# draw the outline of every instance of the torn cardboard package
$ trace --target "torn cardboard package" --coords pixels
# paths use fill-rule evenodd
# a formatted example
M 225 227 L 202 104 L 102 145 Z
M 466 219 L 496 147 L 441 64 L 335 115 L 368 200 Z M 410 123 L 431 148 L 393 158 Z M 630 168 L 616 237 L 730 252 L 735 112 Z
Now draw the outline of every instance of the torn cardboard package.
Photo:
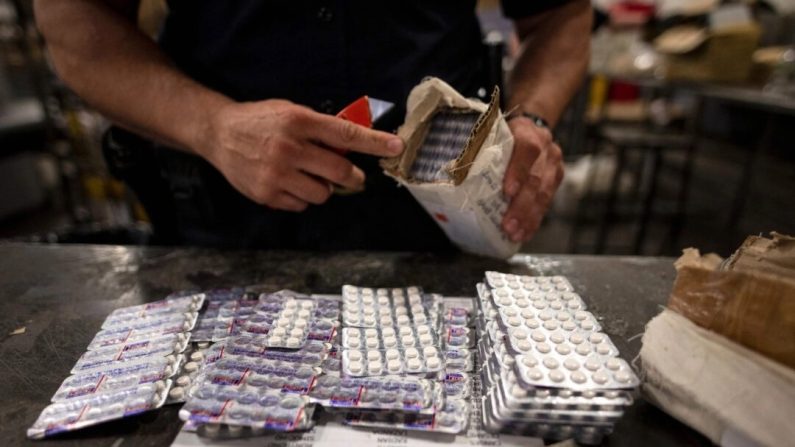
M 449 85 L 437 78 L 428 78 L 414 88 L 408 98 L 406 120 L 397 132 L 406 143 L 406 148 L 400 156 L 381 160 L 385 173 L 407 188 L 455 244 L 467 252 L 499 258 L 508 258 L 518 251 L 520 244 L 511 241 L 502 233 L 501 222 L 508 205 L 503 195 L 502 186 L 503 177 L 513 150 L 513 136 L 499 109 L 499 91 L 495 88 L 489 105 L 477 100 L 464 98 Z
M 795 238 L 774 233 L 770 239 L 752 236 L 726 261 L 714 254 L 702 255 L 695 249 L 687 249 L 676 262 L 677 278 L 666 310 L 652 320 L 647 326 L 640 355 L 645 382 L 643 388 L 650 400 L 667 412 L 722 445 L 784 445 L 795 438 L 795 426 L 791 421 L 795 408 L 795 278 Z

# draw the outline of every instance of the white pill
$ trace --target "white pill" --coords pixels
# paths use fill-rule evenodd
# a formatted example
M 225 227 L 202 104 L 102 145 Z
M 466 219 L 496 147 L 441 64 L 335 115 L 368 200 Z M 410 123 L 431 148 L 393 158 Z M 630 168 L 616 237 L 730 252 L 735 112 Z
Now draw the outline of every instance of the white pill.
M 191 380 L 190 376 L 186 375 L 181 375 L 176 381 L 176 385 L 181 386 L 179 387 L 184 387 L 188 386 L 191 382 Z
M 507 322 L 509 326 L 516 327 L 520 326 L 522 324 L 522 320 L 518 317 L 517 316 L 513 316 L 508 318 Z
M 622 365 L 622 363 L 619 359 L 615 358 L 609 358 L 605 363 L 606 367 L 611 370 L 615 371 L 619 369 Z
M 421 367 L 421 363 L 419 359 L 417 358 L 411 358 L 407 360 L 407 365 L 410 370 L 416 370 L 420 368 Z
M 362 299 L 362 303 L 366 305 L 372 305 L 374 302 L 374 300 L 372 296 L 363 296 Z
M 361 342 L 359 338 L 349 338 L 347 341 L 347 343 L 348 347 L 355 348 L 356 348 L 360 347 L 361 343 Z
M 290 326 L 292 322 L 292 320 L 290 319 L 280 319 L 277 324 L 280 327 L 285 328 Z
M 350 361 L 348 365 L 348 368 L 350 372 L 354 374 L 358 374 L 361 373 L 363 365 L 360 361 Z
M 578 369 L 580 365 L 579 364 L 576 360 L 572 358 L 569 358 L 565 360 L 563 364 L 566 369 L 573 371 Z
M 549 339 L 553 342 L 557 344 L 559 344 L 565 341 L 565 337 L 560 333 L 559 332 L 555 332 L 550 335 Z
M 581 334 L 575 333 L 570 336 L 569 341 L 573 344 L 578 345 L 584 342 L 584 338 Z
M 546 321 L 552 319 L 554 315 L 552 312 L 545 310 L 541 312 L 540 312 L 538 316 L 538 318 L 542 320 L 542 321 Z
M 515 281 L 511 281 L 507 282 L 507 286 L 512 289 L 516 290 L 521 288 L 521 285 L 517 282 L 514 280 Z
M 348 351 L 348 358 L 353 361 L 360 361 L 362 358 L 361 352 L 359 351 Z
M 400 355 L 398 350 L 394 349 L 387 349 L 385 354 L 388 361 L 389 360 L 393 360 L 398 359 Z
M 523 309 L 520 314 L 521 316 L 527 320 L 527 319 L 531 319 L 535 317 L 535 312 L 531 309 Z
M 536 329 L 540 327 L 540 323 L 537 319 L 533 318 L 529 319 L 526 319 L 524 325 L 525 323 L 525 326 L 531 329 Z
M 561 344 L 556 347 L 556 352 L 557 352 L 561 355 L 569 355 L 571 352 L 571 348 L 566 344 Z
M 398 360 L 389 360 L 387 363 L 387 369 L 391 372 L 397 372 L 399 371 L 401 366 L 401 362 Z
M 309 318 L 311 314 L 309 310 L 305 309 L 303 309 L 297 312 L 299 313 L 297 314 L 299 318 L 307 319 Z
M 380 361 L 370 361 L 368 364 L 368 372 L 372 374 L 380 374 L 382 370 L 382 365 Z
M 532 348 L 532 344 L 527 340 L 520 340 L 516 345 L 517 350 L 524 352 L 530 351 Z
M 557 321 L 555 320 L 548 320 L 543 323 L 544 328 L 550 331 L 557 329 L 559 325 Z
M 405 357 L 411 359 L 416 358 L 420 355 L 419 354 L 418 350 L 415 348 L 407 348 L 405 351 Z
M 395 347 L 397 344 L 397 339 L 394 337 L 384 337 L 383 342 L 385 347 L 390 348 Z M 377 347 L 377 342 L 376 345 Z
M 307 327 L 308 323 L 306 319 L 300 318 L 296 320 L 295 321 L 293 325 L 297 328 L 302 329 L 303 329 Z
M 582 343 L 584 344 L 579 344 L 575 350 L 578 354 L 583 355 L 587 355 L 591 353 L 591 348 L 590 344 L 586 343 Z
M 522 309 L 524 309 L 530 306 L 530 302 L 528 300 L 521 298 L 523 299 L 516 299 L 514 300 L 514 304 L 518 307 Z
M 538 342 L 542 342 L 546 340 L 546 336 L 544 332 L 540 330 L 535 330 L 531 332 L 531 337 L 534 341 Z
M 545 354 L 549 353 L 551 350 L 551 346 L 544 342 L 536 344 L 536 349 L 541 353 Z
M 509 297 L 501 297 L 498 302 L 500 305 L 505 306 L 509 306 L 513 304 L 513 299 Z
M 382 329 L 382 334 L 385 336 L 391 336 L 395 334 L 395 332 L 393 328 L 389 327 Z
M 416 314 L 418 315 L 414 315 L 414 323 L 418 324 L 422 324 L 427 322 L 427 319 L 425 315 L 423 314 Z
M 389 290 L 385 288 L 379 288 L 375 291 L 378 296 L 387 295 L 389 294 Z
M 435 357 L 439 354 L 436 348 L 432 346 L 427 346 L 423 348 L 423 354 L 425 358 Z
M 559 364 L 557 360 L 554 358 L 550 357 L 546 357 L 543 361 L 544 366 L 549 369 L 554 369 L 558 368 Z
M 394 308 L 394 314 L 398 316 L 404 316 L 407 314 L 407 310 L 405 306 L 398 306 Z
M 409 323 L 409 317 L 405 315 L 398 315 L 396 320 L 398 325 L 404 325 Z
M 399 329 L 399 333 L 401 336 L 406 335 L 412 334 L 412 329 L 409 327 L 405 326 L 401 326 Z
M 533 368 L 528 370 L 526 374 L 529 379 L 533 381 L 537 381 L 542 379 L 543 378 L 543 374 L 540 370 L 536 368 Z
M 516 329 L 511 332 L 511 334 L 515 339 L 520 340 L 525 340 L 528 338 L 528 334 L 523 330 L 520 329 Z
M 582 304 L 580 302 L 576 301 L 569 301 L 567 305 L 568 308 L 572 310 L 577 310 L 582 308 Z
M 379 346 L 379 341 L 377 338 L 369 337 L 366 340 L 366 347 L 371 349 L 376 348 Z
M 290 335 L 293 337 L 299 337 L 297 338 L 303 337 L 304 333 L 304 330 L 299 328 L 295 328 L 290 331 Z
M 430 329 L 429 326 L 425 325 L 419 325 L 421 326 L 417 326 L 416 329 L 417 333 L 421 335 L 424 334 L 428 334 L 430 333 Z
M 288 337 L 286 341 L 286 346 L 290 348 L 296 348 L 300 347 L 301 343 L 301 339 L 297 337 Z
M 605 343 L 600 343 L 596 348 L 597 353 L 601 355 L 608 355 L 610 354 L 612 350 L 609 344 Z
M 519 386 L 515 385 L 511 387 L 511 394 L 513 397 L 520 398 L 526 398 L 527 396 L 527 392 Z
M 580 371 L 575 371 L 570 376 L 572 381 L 579 384 L 586 382 L 587 378 L 585 374 Z
M 431 335 L 426 333 L 427 334 L 422 334 L 419 336 L 419 340 L 422 345 L 427 345 L 433 342 L 433 339 Z
M 605 338 L 605 335 L 601 333 L 594 333 L 590 335 L 589 340 L 590 342 L 594 344 L 598 344 L 602 342 Z
M 192 361 L 187 363 L 183 366 L 183 370 L 190 373 L 190 372 L 194 372 L 198 370 L 200 365 L 196 362 Z
M 538 361 L 532 356 L 528 355 L 524 355 L 522 358 L 521 362 L 526 366 L 530 368 L 536 367 L 538 365 Z
M 587 360 L 584 364 L 585 368 L 591 371 L 595 371 L 599 369 L 601 367 L 601 363 L 597 360 L 592 358 Z
M 569 312 L 561 311 L 556 314 L 556 316 L 557 320 L 562 322 L 567 321 L 571 319 L 571 315 Z
M 566 379 L 564 375 L 561 371 L 557 370 L 554 370 L 550 371 L 549 376 L 550 380 L 557 383 L 561 382 Z
M 378 304 L 381 306 L 388 306 L 389 304 L 389 299 L 385 296 L 380 296 L 378 299 Z
M 388 316 L 391 318 L 392 313 L 390 308 L 389 306 L 385 306 L 378 309 L 378 315 L 381 317 Z
M 196 351 L 190 354 L 190 360 L 195 361 L 200 361 L 204 359 L 204 355 L 203 353 L 199 351 Z
M 413 335 L 405 335 L 401 337 L 401 343 L 405 346 L 413 346 L 415 343 L 415 339 Z
M 440 360 L 436 357 L 432 357 L 430 358 L 426 358 L 425 362 L 428 368 L 433 370 L 438 369 L 441 365 Z
M 382 316 L 379 320 L 379 323 L 383 326 L 388 326 L 393 324 L 393 321 L 391 317 L 387 315 L 386 316 Z
M 626 383 L 630 381 L 631 379 L 631 375 L 626 371 L 617 371 L 619 372 L 615 373 L 614 377 L 618 382 L 622 383 Z
M 543 309 L 545 309 L 547 307 L 547 303 L 545 301 L 538 299 L 540 300 L 535 300 L 533 303 L 533 307 L 540 310 Z
M 500 289 L 495 292 L 495 294 L 499 297 L 505 297 L 509 296 L 509 292 L 508 291 L 503 289 Z
M 505 316 L 512 317 L 518 315 L 518 311 L 516 309 L 512 308 L 504 308 L 503 307 L 502 312 Z
M 415 303 L 411 305 L 411 313 L 414 314 L 423 314 L 424 312 L 424 308 L 421 304 L 417 303 Z
M 577 327 L 576 323 L 570 320 L 568 320 L 561 323 L 561 328 L 562 328 L 567 331 L 572 331 L 576 329 Z
M 369 361 L 376 360 L 380 360 L 381 358 L 381 353 L 377 350 L 368 350 L 367 354 L 367 358 Z
M 606 383 L 609 379 L 609 378 L 604 372 L 600 371 L 598 371 L 592 375 L 592 380 L 596 383 L 600 385 L 602 385 Z
M 378 335 L 378 331 L 377 330 L 372 328 L 369 328 L 364 330 L 364 335 L 368 337 L 375 337 Z
M 584 311 L 577 311 L 574 315 L 575 319 L 579 321 L 581 321 L 585 320 L 589 317 L 589 313 Z
M 375 320 L 374 317 L 368 316 L 366 316 L 363 321 L 364 321 L 364 324 L 369 325 L 373 325 L 375 324 Z

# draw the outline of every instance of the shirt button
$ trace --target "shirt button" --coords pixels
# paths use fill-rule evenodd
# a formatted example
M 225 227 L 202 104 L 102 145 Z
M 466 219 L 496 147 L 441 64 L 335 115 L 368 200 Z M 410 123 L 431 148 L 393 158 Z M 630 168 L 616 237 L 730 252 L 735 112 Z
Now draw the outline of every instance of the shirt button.
M 335 111 L 334 102 L 331 100 L 327 99 L 327 100 L 322 101 L 319 106 L 319 110 L 323 113 L 329 114 L 333 114 Z
M 324 7 L 322 7 L 318 9 L 317 13 L 317 17 L 321 22 L 325 22 L 327 23 L 332 21 L 333 19 L 333 13 L 330 8 Z

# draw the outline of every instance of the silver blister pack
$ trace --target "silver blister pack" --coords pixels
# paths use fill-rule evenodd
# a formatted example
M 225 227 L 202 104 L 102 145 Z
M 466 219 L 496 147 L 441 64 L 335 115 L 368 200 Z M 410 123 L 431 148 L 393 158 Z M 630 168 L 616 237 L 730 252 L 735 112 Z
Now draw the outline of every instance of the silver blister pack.
M 432 374 L 444 370 L 444 365 L 441 350 L 433 346 L 427 346 L 422 348 L 388 349 L 383 351 L 374 349 L 370 350 L 342 349 L 342 369 L 343 375 L 352 377 L 409 374 Z
M 96 394 L 111 391 L 137 387 L 148 383 L 164 382 L 175 374 L 176 368 L 172 363 L 160 360 L 143 359 L 143 360 L 96 370 L 90 372 L 72 375 L 64 380 L 52 398 L 53 402 L 62 400 L 86 397 Z
M 105 323 L 120 323 L 139 318 L 146 318 L 164 314 L 170 314 L 184 312 L 198 312 L 205 301 L 205 295 L 201 293 L 194 294 L 156 301 L 144 304 L 120 308 L 116 309 L 106 318 Z
M 188 345 L 189 335 L 181 334 L 171 334 L 161 337 L 129 343 L 122 345 L 114 345 L 92 351 L 88 351 L 80 357 L 71 371 L 73 374 L 106 366 L 110 366 L 147 357 L 160 357 L 175 356 L 183 352 Z
M 463 348 L 459 349 L 447 349 L 443 351 L 444 359 L 445 371 L 465 372 L 469 372 L 473 370 L 475 362 L 474 359 L 474 352 L 467 348 Z
M 409 325 L 395 327 L 367 328 L 342 328 L 341 343 L 344 348 L 359 349 L 377 349 L 381 350 L 392 349 L 423 348 L 428 346 L 439 347 L 440 343 L 435 330 L 427 324 Z
M 309 333 L 309 327 L 315 311 L 316 305 L 312 300 L 301 300 L 291 299 L 284 302 L 282 310 L 276 315 L 271 327 L 266 336 L 266 346 L 272 347 L 296 349 L 300 348 L 306 341 Z
M 444 388 L 446 399 L 467 399 L 470 397 L 472 389 L 472 383 L 471 376 L 465 372 L 460 372 L 446 371 L 442 380 L 442 384 Z
M 464 400 L 450 399 L 433 414 L 411 413 L 399 413 L 379 411 L 363 411 L 347 413 L 343 422 L 349 426 L 372 427 L 418 431 L 448 433 L 455 434 L 464 432 L 468 427 L 470 407 L 470 403 Z
M 165 316 L 164 317 L 139 323 L 124 324 L 120 326 L 115 326 L 100 330 L 95 336 L 87 348 L 87 350 L 94 350 L 114 345 L 130 343 L 164 336 L 174 334 L 186 332 L 193 328 L 196 321 L 196 314 L 191 314 L 191 316 L 179 315 L 177 317 Z
M 179 412 L 180 419 L 198 424 L 225 424 L 230 426 L 253 427 L 259 429 L 277 431 L 293 431 L 311 428 L 313 408 L 308 403 L 308 399 L 304 396 L 292 394 L 275 393 L 271 390 L 254 387 L 244 390 L 239 390 L 232 387 L 220 385 L 206 385 L 195 390 Z
M 376 289 L 346 285 L 343 289 L 342 321 L 345 327 L 388 327 L 401 326 L 412 322 L 416 324 L 437 324 L 423 299 L 422 290 L 417 287 L 386 289 Z M 435 317 L 438 321 L 438 311 Z
M 230 338 L 224 343 L 211 346 L 204 353 L 204 364 L 211 364 L 221 359 L 228 358 L 247 358 L 280 361 L 287 363 L 303 364 L 309 366 L 318 366 L 326 359 L 331 349 L 331 344 L 320 342 L 308 342 L 300 350 L 288 351 L 268 347 L 264 337 L 244 335 Z
M 46 407 L 41 413 L 39 417 L 27 431 L 27 437 L 35 439 L 39 439 L 59 433 L 74 430 L 112 420 L 130 416 L 161 407 L 165 401 L 170 381 L 143 384 L 135 387 L 94 394 L 90 396 L 66 400 L 53 403 Z
M 309 394 L 310 401 L 329 408 L 397 410 L 401 411 L 433 413 L 434 396 L 436 384 L 430 380 L 408 376 L 388 376 L 357 378 L 346 378 L 331 374 L 319 376 Z

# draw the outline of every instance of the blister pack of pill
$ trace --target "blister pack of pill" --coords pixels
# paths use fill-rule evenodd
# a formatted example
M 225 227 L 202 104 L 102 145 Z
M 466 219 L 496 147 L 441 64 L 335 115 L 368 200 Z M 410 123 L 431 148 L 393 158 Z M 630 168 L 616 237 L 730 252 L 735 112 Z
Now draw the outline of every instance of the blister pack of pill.
M 39 439 L 59 433 L 69 431 L 115 419 L 130 416 L 161 407 L 165 401 L 170 384 L 170 379 L 165 382 L 156 382 L 140 384 L 134 387 L 98 393 L 86 397 L 82 397 L 55 402 L 46 407 L 41 413 L 39 417 L 27 431 L 27 437 L 35 439 Z
M 131 343 L 160 337 L 172 334 L 186 333 L 193 328 L 197 318 L 197 314 L 193 313 L 188 314 L 181 313 L 174 315 L 164 315 L 155 319 L 149 319 L 138 322 L 127 322 L 101 329 L 95 336 L 86 350 L 94 350 L 110 346 Z
M 309 404 L 306 396 L 276 392 L 266 384 L 238 389 L 232 386 L 207 384 L 196 389 L 178 413 L 182 420 L 204 425 L 209 424 L 223 424 L 230 426 L 277 431 L 293 431 L 311 428 L 312 422 L 313 406 Z
M 347 378 L 332 374 L 325 374 L 318 378 L 309 394 L 310 401 L 328 408 L 383 410 L 391 410 L 424 413 L 434 413 L 434 403 L 443 399 L 438 384 L 430 380 L 409 376 L 388 376 L 357 378 Z
M 168 359 L 142 359 L 137 361 L 93 370 L 89 372 L 72 375 L 65 379 L 52 397 L 53 402 L 70 399 L 90 396 L 95 394 L 135 387 L 149 383 L 164 382 L 174 375 L 179 366 Z
M 142 358 L 170 357 L 175 358 L 186 349 L 189 337 L 182 334 L 170 334 L 156 339 L 142 340 L 119 346 L 111 346 L 92 351 L 88 351 L 80 357 L 71 371 L 72 375 L 101 367 L 107 367 L 133 361 Z
M 385 327 L 406 325 L 410 322 L 417 324 L 433 324 L 432 312 L 428 308 L 422 294 L 422 290 L 418 287 L 395 288 L 391 289 L 381 288 L 377 289 L 347 285 L 342 290 L 343 303 L 342 307 L 343 325 L 347 327 Z
M 370 427 L 446 433 L 456 434 L 464 431 L 468 425 L 470 406 L 466 400 L 450 399 L 432 414 L 428 414 L 404 412 L 399 413 L 383 411 L 364 411 L 347 413 L 343 422 L 347 425 L 361 427 Z
M 585 302 L 574 290 L 570 282 L 562 276 L 536 277 L 487 272 L 485 282 L 477 286 L 479 314 L 476 323 L 479 333 L 478 353 L 483 361 L 479 373 L 484 389 L 481 408 L 485 427 L 493 431 L 504 430 L 555 439 L 572 437 L 583 443 L 598 443 L 622 415 L 625 408 L 632 403 L 631 392 L 640 383 L 629 365 L 618 356 L 618 351 L 607 335 L 603 333 L 596 317 L 586 310 Z

